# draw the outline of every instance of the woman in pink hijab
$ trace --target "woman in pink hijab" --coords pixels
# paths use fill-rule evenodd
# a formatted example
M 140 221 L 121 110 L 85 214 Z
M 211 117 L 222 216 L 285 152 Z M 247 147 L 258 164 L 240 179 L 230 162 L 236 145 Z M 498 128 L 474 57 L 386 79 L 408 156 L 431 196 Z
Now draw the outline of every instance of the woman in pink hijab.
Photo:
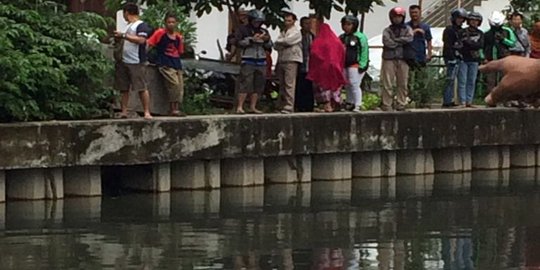
M 342 43 L 328 24 L 322 22 L 319 27 L 319 31 L 312 44 L 307 79 L 311 80 L 316 86 L 314 90 L 315 96 L 318 103 L 324 104 L 324 112 L 330 112 L 335 111 L 341 103 L 341 88 L 347 83 L 343 71 L 343 65 L 345 57 L 345 49 Z

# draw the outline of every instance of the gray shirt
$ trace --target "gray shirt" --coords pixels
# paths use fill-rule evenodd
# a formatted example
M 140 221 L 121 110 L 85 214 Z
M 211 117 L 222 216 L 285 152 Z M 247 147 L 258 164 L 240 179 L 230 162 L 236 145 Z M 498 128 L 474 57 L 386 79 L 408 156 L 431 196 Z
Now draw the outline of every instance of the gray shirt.
M 516 53 L 520 53 L 524 55 L 522 56 L 528 56 L 530 53 L 530 45 L 528 32 L 525 28 L 521 28 L 517 29 L 512 27 L 511 29 L 513 30 L 515 34 L 517 39 L 515 47 L 510 48 L 510 51 Z

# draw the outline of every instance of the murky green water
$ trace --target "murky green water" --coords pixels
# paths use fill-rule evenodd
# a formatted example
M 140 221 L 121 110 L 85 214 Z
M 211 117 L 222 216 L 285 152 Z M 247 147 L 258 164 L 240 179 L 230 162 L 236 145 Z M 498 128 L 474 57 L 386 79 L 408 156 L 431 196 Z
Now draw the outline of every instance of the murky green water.
M 220 191 L 177 192 L 158 195 L 124 195 L 117 198 L 66 199 L 58 202 L 10 202 L 0 205 L 0 269 L 482 269 L 539 269 L 540 265 L 540 191 L 536 187 L 538 173 L 534 170 L 516 170 L 511 172 L 476 172 L 472 174 L 406 177 L 372 180 L 361 179 L 341 182 L 315 182 L 311 184 L 224 189 Z

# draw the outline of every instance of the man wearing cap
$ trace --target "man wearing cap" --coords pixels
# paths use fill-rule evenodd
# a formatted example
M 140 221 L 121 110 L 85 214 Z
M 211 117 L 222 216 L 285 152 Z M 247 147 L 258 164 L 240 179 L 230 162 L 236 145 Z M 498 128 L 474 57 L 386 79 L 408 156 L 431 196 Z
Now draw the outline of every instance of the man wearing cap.
M 298 17 L 290 10 L 283 11 L 284 17 L 284 27 L 279 36 L 274 43 L 274 47 L 278 53 L 278 58 L 276 70 L 280 85 L 280 112 L 286 114 L 290 113 L 294 111 L 294 104 L 296 81 L 298 70 L 298 66 L 303 62 L 302 45 L 302 35 L 299 29 L 295 25 Z

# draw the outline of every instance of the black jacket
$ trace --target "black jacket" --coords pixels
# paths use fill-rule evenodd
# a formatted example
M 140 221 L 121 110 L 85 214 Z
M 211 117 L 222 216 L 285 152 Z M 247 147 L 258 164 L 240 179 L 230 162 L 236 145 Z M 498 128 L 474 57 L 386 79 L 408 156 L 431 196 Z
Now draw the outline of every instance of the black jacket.
M 468 28 L 462 30 L 461 34 L 461 38 L 463 46 L 460 52 L 465 62 L 479 62 L 483 60 L 484 34 L 482 31 L 477 28 L 468 27 Z
M 443 35 L 443 40 L 444 44 L 443 49 L 443 57 L 445 61 L 450 61 L 462 58 L 460 51 L 462 49 L 463 45 L 461 38 L 462 27 L 455 25 L 450 25 L 445 28 Z

